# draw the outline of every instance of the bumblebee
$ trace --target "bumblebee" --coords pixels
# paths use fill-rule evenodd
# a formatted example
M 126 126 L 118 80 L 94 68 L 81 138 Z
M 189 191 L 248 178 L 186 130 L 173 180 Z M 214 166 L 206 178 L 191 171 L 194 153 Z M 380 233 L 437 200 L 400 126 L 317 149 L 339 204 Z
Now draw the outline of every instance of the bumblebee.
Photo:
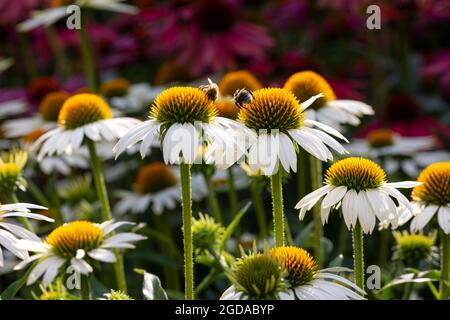
M 253 100 L 253 95 L 251 91 L 247 89 L 243 88 L 245 89 L 240 89 L 236 90 L 233 96 L 233 97 L 235 104 L 239 107 L 241 107 L 252 102 Z
M 206 95 L 209 100 L 215 102 L 219 94 L 219 90 L 218 85 L 213 82 L 208 78 L 208 84 L 206 85 L 199 86 L 199 89 L 203 91 Z

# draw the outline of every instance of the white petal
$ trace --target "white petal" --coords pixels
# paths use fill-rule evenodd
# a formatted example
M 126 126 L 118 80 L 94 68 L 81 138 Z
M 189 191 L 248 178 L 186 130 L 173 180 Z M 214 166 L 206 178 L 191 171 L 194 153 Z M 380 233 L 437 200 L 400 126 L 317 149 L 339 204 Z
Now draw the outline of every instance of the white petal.
M 422 230 L 425 226 L 431 219 L 434 215 L 438 209 L 439 207 L 435 205 L 431 205 L 426 207 L 425 207 L 423 211 L 417 214 L 415 218 L 412 221 L 410 226 L 412 231 L 414 232 L 415 231 Z
M 347 187 L 345 186 L 338 186 L 331 190 L 324 198 L 322 202 L 322 207 L 327 208 L 327 207 L 331 207 L 340 202 L 346 193 L 347 191 Z
M 441 206 L 438 212 L 438 221 L 440 226 L 443 230 L 445 234 L 449 234 L 450 232 L 450 207 L 448 206 Z

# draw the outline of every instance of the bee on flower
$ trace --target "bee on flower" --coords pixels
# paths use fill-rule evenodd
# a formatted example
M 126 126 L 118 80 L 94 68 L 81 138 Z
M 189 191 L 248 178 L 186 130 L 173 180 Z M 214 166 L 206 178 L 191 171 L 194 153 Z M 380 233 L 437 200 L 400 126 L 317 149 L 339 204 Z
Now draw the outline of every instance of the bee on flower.
M 200 160 L 198 151 L 201 146 L 206 146 L 207 152 L 201 153 L 207 163 L 218 163 L 227 167 L 232 165 L 246 152 L 238 143 L 232 131 L 237 130 L 245 131 L 245 127 L 235 121 L 217 116 L 218 111 L 214 103 L 202 89 L 187 87 L 172 87 L 162 92 L 155 100 L 149 114 L 149 119 L 129 131 L 117 144 L 113 150 L 117 156 L 141 140 L 140 150 L 141 156 L 145 156 L 149 147 L 156 141 L 160 141 L 163 153 L 164 162 L 168 164 L 193 163 Z

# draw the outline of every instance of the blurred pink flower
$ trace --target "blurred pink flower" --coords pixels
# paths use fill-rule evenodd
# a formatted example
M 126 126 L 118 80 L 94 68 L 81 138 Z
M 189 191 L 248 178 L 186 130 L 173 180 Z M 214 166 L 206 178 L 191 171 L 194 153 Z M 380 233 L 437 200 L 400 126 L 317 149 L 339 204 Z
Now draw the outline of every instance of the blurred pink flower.
M 438 120 L 428 116 L 423 115 L 420 105 L 417 102 L 413 97 L 406 95 L 400 94 L 391 97 L 387 104 L 384 107 L 378 119 L 363 128 L 357 133 L 357 137 L 365 138 L 370 131 L 382 128 L 388 128 L 402 136 L 409 137 L 435 136 L 441 139 L 445 140 L 450 138 L 450 126 L 443 123 Z M 442 144 L 437 145 L 442 146 Z
M 6 26 L 13 27 L 19 22 L 23 20 L 29 16 L 31 10 L 36 9 L 44 4 L 48 4 L 48 0 L 2 0 L 0 3 L 0 26 Z
M 304 25 L 305 20 L 307 19 L 311 10 L 310 5 L 308 1 L 290 0 L 284 1 L 275 1 L 273 5 L 267 7 L 263 14 L 268 21 L 276 28 L 281 29 L 287 29 L 301 25 Z
M 448 99 L 450 99 L 450 48 L 445 49 L 424 57 L 424 65 L 421 70 L 421 75 L 425 82 L 430 82 L 437 83 L 438 87 L 444 96 Z
M 349 99 L 361 101 L 365 101 L 367 98 L 358 90 L 362 90 L 366 86 L 365 82 L 361 80 L 343 79 L 332 78 L 327 80 L 332 88 L 338 99 Z
M 199 75 L 206 72 L 216 72 L 228 69 L 237 69 L 239 59 L 257 60 L 265 57 L 269 48 L 273 47 L 274 42 L 264 27 L 240 20 L 238 16 L 239 8 L 226 1 L 201 0 L 188 5 L 161 7 L 157 8 L 153 17 L 158 16 L 162 17 L 154 24 L 152 29 L 153 45 L 163 52 L 169 52 L 177 54 L 177 62 L 189 66 L 193 75 Z

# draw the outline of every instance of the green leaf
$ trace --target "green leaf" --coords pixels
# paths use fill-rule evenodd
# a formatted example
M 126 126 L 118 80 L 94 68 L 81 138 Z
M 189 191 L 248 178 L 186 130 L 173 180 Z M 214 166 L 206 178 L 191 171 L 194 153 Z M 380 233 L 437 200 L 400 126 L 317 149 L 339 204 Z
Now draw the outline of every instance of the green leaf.
M 25 285 L 29 275 L 34 268 L 39 262 L 40 261 L 38 261 L 31 265 L 31 266 L 23 275 L 22 277 L 14 282 L 3 291 L 1 295 L 1 299 L 6 300 L 10 300 L 14 298 L 21 288 Z
M 219 249 L 221 252 L 225 247 L 227 239 L 231 236 L 231 235 L 243 216 L 251 205 L 251 202 L 248 202 L 236 215 L 232 221 L 228 226 L 225 231 L 220 244 Z
M 156 275 L 146 272 L 144 272 L 143 294 L 145 299 L 148 300 L 168 300 L 168 297 L 164 289 L 162 288 L 160 280 Z
M 394 286 L 410 283 L 428 283 L 434 281 L 438 281 L 440 277 L 440 272 L 437 270 L 429 270 L 427 271 L 419 272 L 417 273 L 415 272 L 404 274 L 393 280 L 384 286 L 380 291 L 381 291 Z

